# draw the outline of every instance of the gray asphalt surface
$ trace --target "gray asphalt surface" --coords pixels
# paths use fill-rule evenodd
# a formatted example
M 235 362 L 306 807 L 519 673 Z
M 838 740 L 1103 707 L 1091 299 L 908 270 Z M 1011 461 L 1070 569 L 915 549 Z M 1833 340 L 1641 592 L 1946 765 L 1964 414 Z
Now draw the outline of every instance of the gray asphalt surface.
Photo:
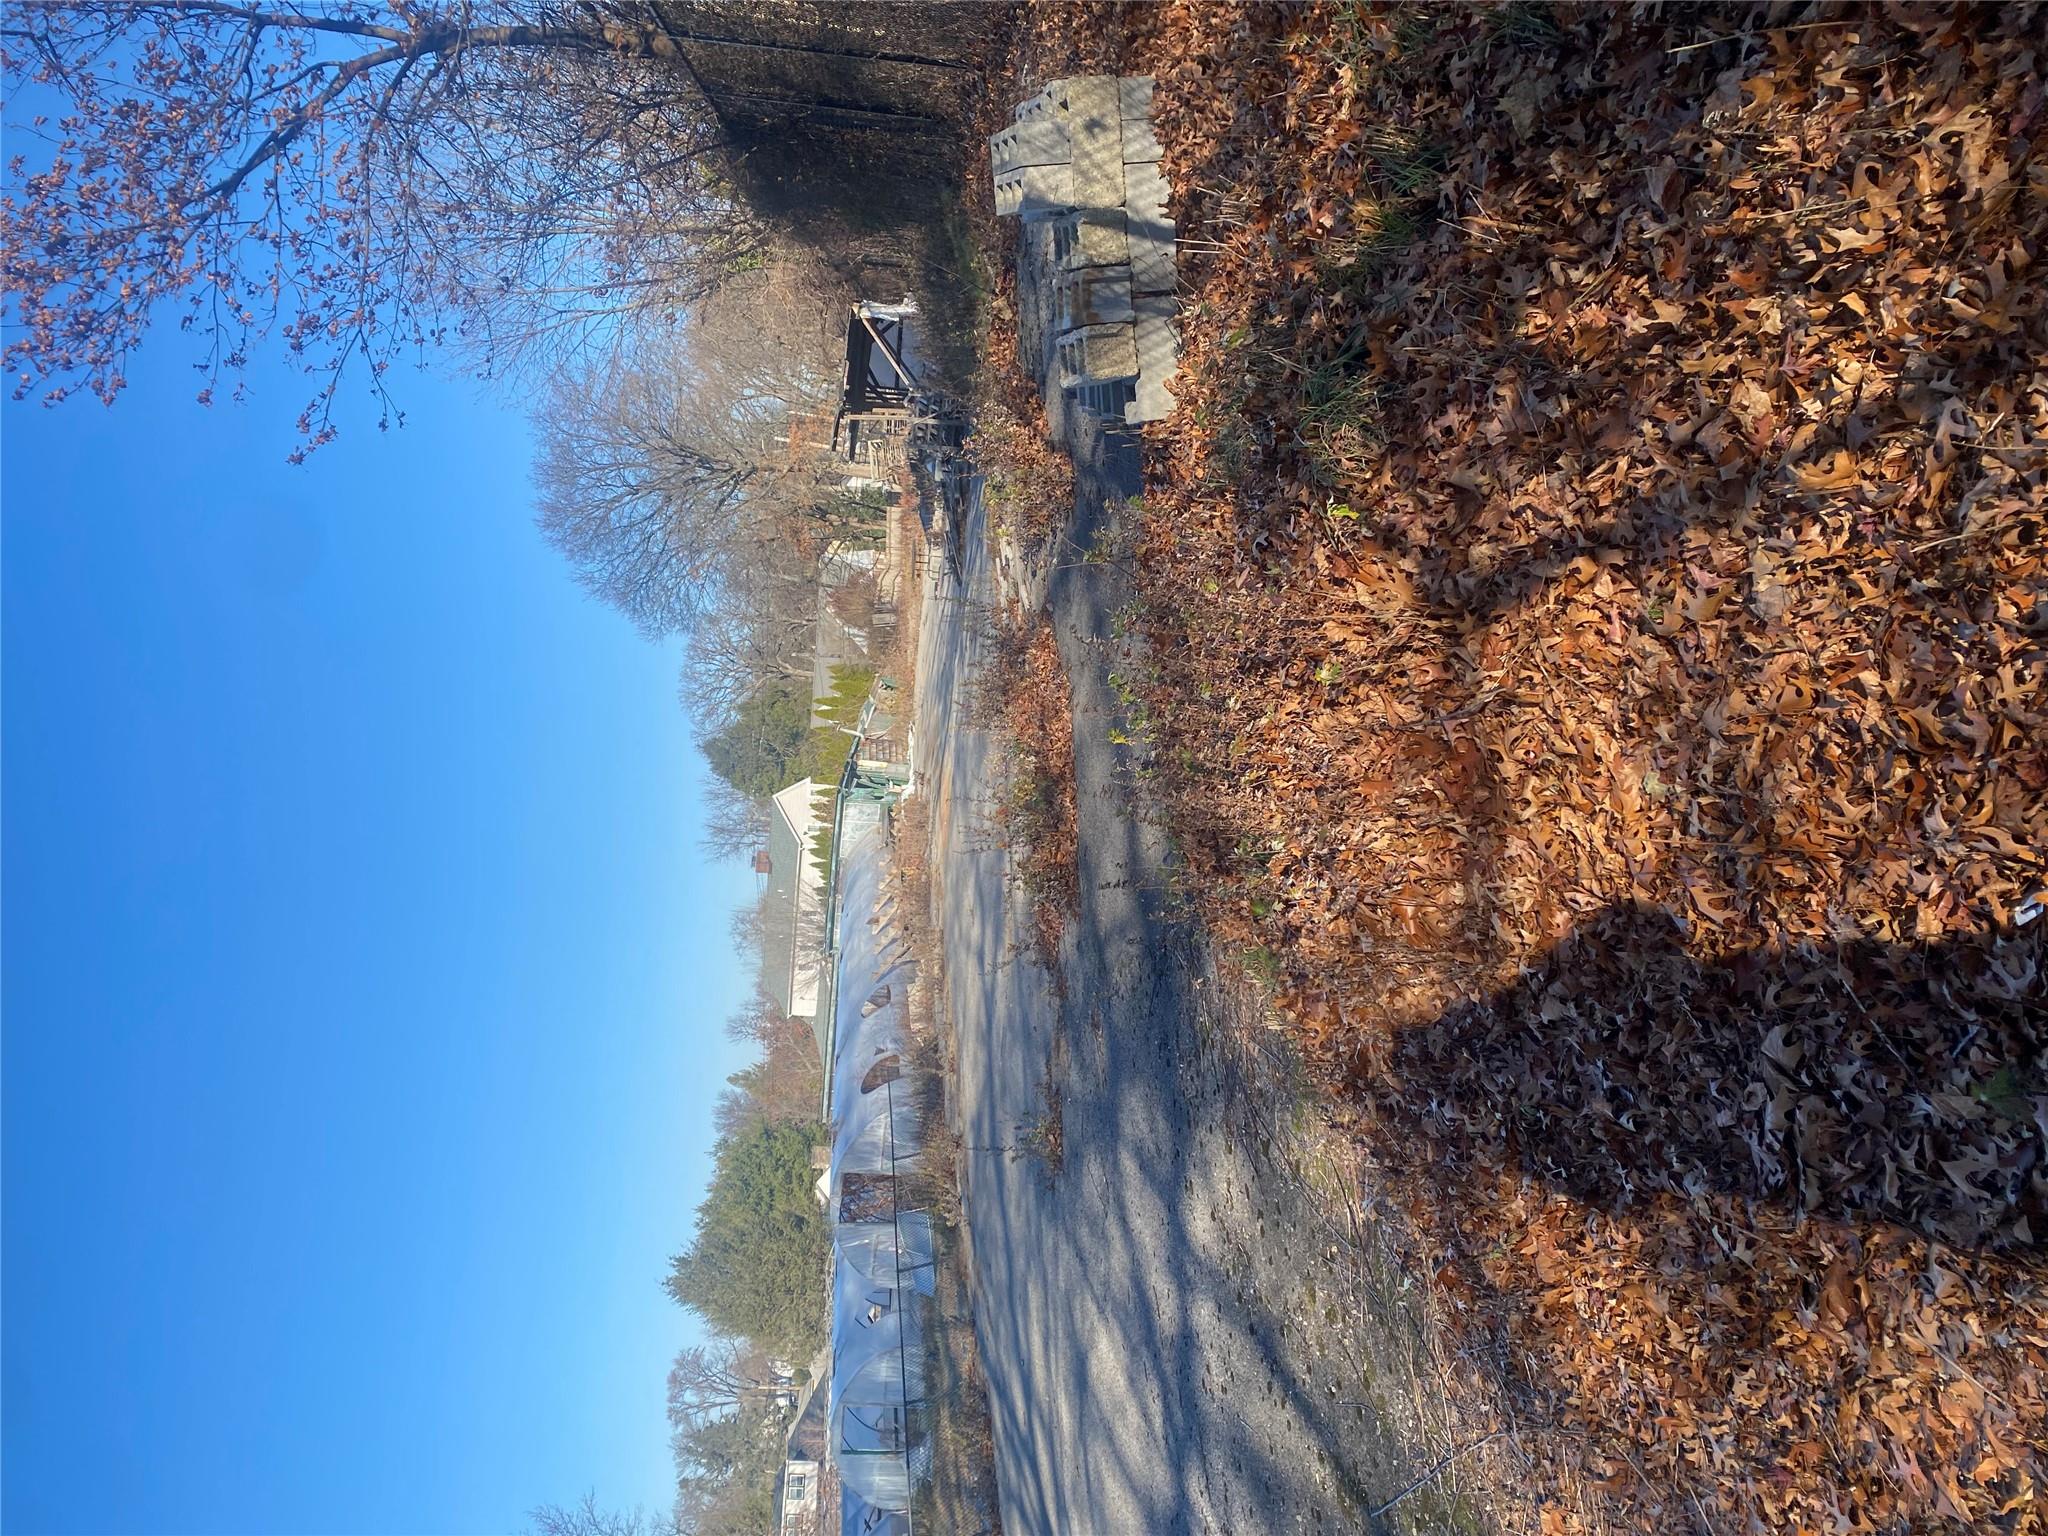
M 1051 574 L 1046 599 L 1073 682 L 1081 857 L 1080 900 L 1060 957 L 1066 996 L 1028 955 L 1029 899 L 1006 880 L 1006 857 L 986 820 L 1000 749 L 964 717 L 994 584 L 978 505 L 959 534 L 959 571 L 938 571 L 925 601 L 918 712 L 919 774 L 930 796 L 948 981 L 957 1031 L 957 1114 L 968 1161 L 966 1212 L 974 1240 L 976 1325 L 993 1414 L 1003 1526 L 1009 1536 L 1366 1530 L 1365 1511 L 1427 1463 L 1439 1443 L 1417 1385 L 1426 1364 L 1404 1339 L 1363 1349 L 1332 1320 L 1370 1309 L 1356 1275 L 1277 1167 L 1232 1065 L 1207 1043 L 1200 950 L 1170 920 L 1162 890 L 1165 838 L 1136 815 L 1121 750 L 1109 741 L 1121 709 L 1107 682 L 1120 573 L 1077 560 Z M 1138 488 L 1135 451 L 1111 442 L 1083 462 L 1074 543 L 1082 549 Z M 1002 1152 L 1042 1107 L 1041 1090 L 1064 1030 L 1064 1169 Z

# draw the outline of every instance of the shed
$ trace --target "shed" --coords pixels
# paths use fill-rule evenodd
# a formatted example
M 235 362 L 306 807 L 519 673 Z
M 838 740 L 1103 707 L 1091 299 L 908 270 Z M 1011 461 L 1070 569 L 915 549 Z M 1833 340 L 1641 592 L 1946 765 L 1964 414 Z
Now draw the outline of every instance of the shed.
M 917 408 L 922 363 L 915 302 L 907 299 L 893 305 L 866 301 L 851 306 L 847 323 L 846 356 L 839 411 L 835 417 L 833 443 L 852 462 L 880 467 L 900 453 Z

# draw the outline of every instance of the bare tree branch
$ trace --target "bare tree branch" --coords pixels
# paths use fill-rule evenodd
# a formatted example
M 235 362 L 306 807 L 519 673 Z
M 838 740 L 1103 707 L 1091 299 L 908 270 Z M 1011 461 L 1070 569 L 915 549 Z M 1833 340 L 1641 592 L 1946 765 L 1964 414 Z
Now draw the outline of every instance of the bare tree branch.
M 0 62 L 12 120 L 22 99 L 58 101 L 61 113 L 9 126 L 15 194 L 0 200 L 0 270 L 13 311 L 3 357 L 18 390 L 53 403 L 82 388 L 109 400 L 123 388 L 125 359 L 167 308 L 204 339 L 202 399 L 243 366 L 254 339 L 274 331 L 321 384 L 300 425 L 310 448 L 330 438 L 337 385 L 357 367 L 379 382 L 393 362 L 431 346 L 457 346 L 486 371 L 580 347 L 590 324 L 664 323 L 760 250 L 761 230 L 733 199 L 723 173 L 724 132 L 694 82 L 675 36 L 631 0 L 341 0 L 316 8 L 209 0 L 45 0 L 0 34 Z

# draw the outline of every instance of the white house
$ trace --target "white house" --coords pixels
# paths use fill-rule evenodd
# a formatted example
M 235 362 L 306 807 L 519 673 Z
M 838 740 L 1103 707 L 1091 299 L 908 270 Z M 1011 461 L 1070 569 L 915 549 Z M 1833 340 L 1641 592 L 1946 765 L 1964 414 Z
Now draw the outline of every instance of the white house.
M 787 1014 L 815 1022 L 819 1005 L 824 895 L 823 874 L 811 856 L 811 843 L 821 824 L 815 806 L 818 786 L 806 777 L 772 796 L 767 855 L 769 885 L 762 947 L 763 985 Z

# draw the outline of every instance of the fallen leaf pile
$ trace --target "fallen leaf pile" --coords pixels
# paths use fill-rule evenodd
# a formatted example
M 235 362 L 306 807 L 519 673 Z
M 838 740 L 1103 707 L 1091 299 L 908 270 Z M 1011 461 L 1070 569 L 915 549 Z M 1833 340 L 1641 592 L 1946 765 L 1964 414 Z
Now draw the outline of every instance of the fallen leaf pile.
M 1151 75 L 1182 249 L 1184 353 L 1174 416 L 1150 438 L 1141 566 L 1158 786 L 1218 937 L 1267 956 L 1303 1044 L 1366 1126 L 1446 1287 L 1532 1363 L 1596 1476 L 1656 1530 L 2041 1530 L 2048 1428 L 2048 986 L 2042 974 L 2048 843 L 2048 285 L 2048 127 L 2039 18 L 2020 8 L 1242 8 L 1173 0 L 1144 16 L 1033 13 L 1056 48 Z
M 1042 965 L 1058 979 L 1058 947 L 1078 895 L 1078 825 L 1070 686 L 1051 625 L 1041 614 L 1024 615 L 1014 604 L 993 621 L 977 672 L 971 713 L 981 725 L 997 732 L 1002 743 L 1001 786 L 991 810 L 992 829 L 1011 853 L 1010 872 L 1032 904 L 1034 949 Z
M 963 448 L 984 476 L 985 498 L 993 523 L 1028 545 L 1040 543 L 1065 522 L 1074 503 L 1075 479 L 1071 459 L 1050 439 L 1041 401 L 1033 394 L 1014 404 L 996 387 L 983 387 L 973 407 L 973 432 Z M 980 376 L 985 382 L 1001 376 L 990 366 Z

